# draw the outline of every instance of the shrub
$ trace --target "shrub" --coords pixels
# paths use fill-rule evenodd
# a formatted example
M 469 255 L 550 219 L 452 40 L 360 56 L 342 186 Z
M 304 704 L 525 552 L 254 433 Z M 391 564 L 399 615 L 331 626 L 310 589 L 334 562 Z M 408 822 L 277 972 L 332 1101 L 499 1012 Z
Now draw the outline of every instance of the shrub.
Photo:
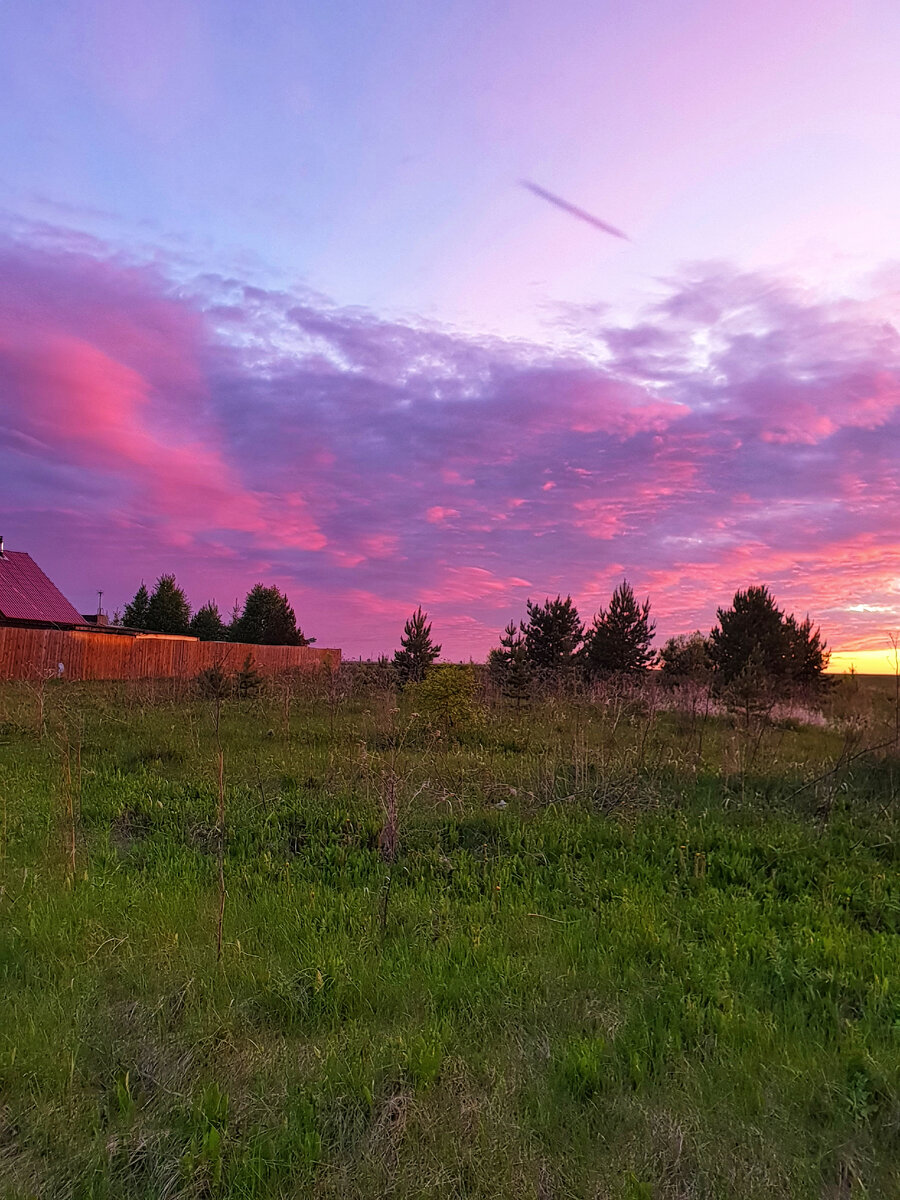
M 414 686 L 413 691 L 414 702 L 422 716 L 441 729 L 459 732 L 473 725 L 477 715 L 475 702 L 476 682 L 472 669 L 464 665 L 445 664 L 432 669 L 424 680 Z
M 713 669 L 707 640 L 699 630 L 692 633 L 672 637 L 665 644 L 660 653 L 660 668 L 665 680 L 672 683 L 693 682 L 702 682 L 707 681 Z

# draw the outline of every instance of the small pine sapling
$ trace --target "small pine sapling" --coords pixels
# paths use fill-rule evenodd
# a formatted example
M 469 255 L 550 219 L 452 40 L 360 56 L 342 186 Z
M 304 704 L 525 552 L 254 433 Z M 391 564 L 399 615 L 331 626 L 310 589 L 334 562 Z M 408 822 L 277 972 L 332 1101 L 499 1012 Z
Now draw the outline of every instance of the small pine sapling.
M 420 605 L 405 624 L 400 647 L 394 654 L 394 669 L 400 686 L 421 682 L 441 652 L 441 645 L 434 645 L 431 635 L 432 626 Z
M 256 670 L 252 654 L 248 653 L 235 678 L 235 687 L 238 695 L 243 698 L 254 696 L 259 693 L 263 685 L 263 676 Z

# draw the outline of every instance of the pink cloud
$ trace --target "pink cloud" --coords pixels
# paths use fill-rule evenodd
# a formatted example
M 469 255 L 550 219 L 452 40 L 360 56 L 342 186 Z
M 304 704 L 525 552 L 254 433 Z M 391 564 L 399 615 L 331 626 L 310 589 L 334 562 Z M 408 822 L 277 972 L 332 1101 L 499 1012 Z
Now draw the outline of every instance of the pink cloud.
M 428 606 L 447 656 L 483 655 L 508 619 L 523 616 L 525 599 L 571 591 L 590 616 L 624 575 L 653 602 L 661 635 L 709 625 L 737 587 L 768 581 L 782 602 L 821 619 L 829 642 L 878 643 L 886 624 L 900 625 L 900 544 L 895 530 L 900 474 L 894 446 L 900 441 L 900 350 L 888 300 L 822 301 L 805 289 L 719 267 L 691 271 L 630 328 L 600 329 L 606 357 L 462 336 L 330 307 L 324 301 L 208 277 L 177 293 L 160 269 L 123 267 L 92 244 L 45 251 L 19 244 L 0 247 L 0 470 L 15 504 L 6 511 L 8 545 L 32 551 L 81 605 L 101 583 L 114 604 L 129 598 L 140 578 L 175 569 L 198 604 L 215 595 L 225 608 L 259 578 L 287 587 L 309 632 L 352 653 L 393 649 L 404 620 L 420 601 Z
M 423 601 L 432 604 L 443 604 L 449 601 L 461 604 L 469 602 L 487 602 L 490 607 L 500 607 L 521 598 L 523 590 L 530 586 L 527 580 L 515 576 L 499 577 L 489 570 L 476 566 L 446 567 L 440 572 L 435 584 L 423 594 Z
M 377 533 L 360 537 L 360 546 L 366 557 L 377 558 L 391 558 L 397 555 L 401 541 L 397 535 L 382 533 Z
M 8 304 L 0 305 L 0 360 L 6 385 L 19 400 L 13 410 L 13 429 L 35 452 L 53 456 L 57 461 L 121 480 L 125 488 L 141 498 L 156 519 L 169 519 L 172 542 L 182 545 L 191 532 L 222 527 L 251 535 L 268 544 L 315 550 L 327 544 L 299 490 L 275 495 L 244 488 L 235 468 L 224 460 L 215 428 L 195 414 L 206 402 L 205 385 L 197 364 L 201 347 L 190 340 L 197 321 L 189 309 L 186 315 L 187 334 L 174 339 L 182 354 L 179 359 L 168 336 L 182 307 L 173 305 L 162 330 L 144 330 L 117 308 L 100 311 L 94 302 L 89 337 L 73 335 L 64 325 L 79 324 L 77 311 L 59 316 L 52 311 L 30 314 Z M 170 389 L 177 389 L 186 405 L 173 420 Z
M 441 524 L 453 518 L 461 516 L 459 510 L 452 508 L 437 505 L 429 508 L 426 513 L 426 520 L 432 524 Z
M 573 506 L 575 513 L 573 524 L 578 528 L 585 531 L 590 537 L 606 540 L 610 539 L 624 530 L 622 506 L 593 498 L 576 501 Z
M 472 486 L 475 482 L 473 478 L 465 478 L 462 473 L 457 470 L 451 469 L 445 467 L 440 469 L 440 477 L 445 483 L 463 486 Z

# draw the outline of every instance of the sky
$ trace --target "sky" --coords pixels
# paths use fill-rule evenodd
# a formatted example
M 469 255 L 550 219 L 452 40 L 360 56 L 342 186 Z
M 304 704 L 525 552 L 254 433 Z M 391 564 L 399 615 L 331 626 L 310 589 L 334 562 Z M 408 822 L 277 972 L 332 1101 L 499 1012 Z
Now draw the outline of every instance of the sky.
M 528 600 L 571 593 L 588 620 L 624 577 L 651 602 L 659 638 L 710 626 L 737 589 L 764 582 L 785 609 L 818 621 L 840 668 L 888 669 L 889 631 L 900 629 L 900 87 L 900 9 L 893 0 L 694 0 L 399 3 L 197 0 L 5 0 L 0 6 L 0 444 L 0 528 L 10 549 L 27 550 L 81 610 L 123 607 L 141 582 L 173 570 L 196 608 L 213 597 L 226 614 L 256 581 L 285 588 L 305 632 L 355 658 L 394 649 L 406 615 L 422 603 L 448 658 L 482 657 Z M 617 239 L 521 185 L 529 181 L 629 236 Z

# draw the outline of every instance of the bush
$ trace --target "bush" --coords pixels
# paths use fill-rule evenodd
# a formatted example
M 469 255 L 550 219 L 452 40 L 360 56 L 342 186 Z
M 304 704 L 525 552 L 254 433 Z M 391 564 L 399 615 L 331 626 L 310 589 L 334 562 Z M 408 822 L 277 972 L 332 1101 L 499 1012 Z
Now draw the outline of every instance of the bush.
M 696 682 L 707 682 L 713 669 L 707 640 L 699 630 L 689 634 L 676 636 L 669 639 L 660 652 L 660 665 L 663 678 L 669 683 Z
M 460 732 L 470 727 L 477 719 L 477 708 L 475 703 L 476 683 L 474 672 L 469 666 L 448 664 L 434 667 L 422 681 L 410 686 L 413 702 L 422 716 L 441 729 Z

